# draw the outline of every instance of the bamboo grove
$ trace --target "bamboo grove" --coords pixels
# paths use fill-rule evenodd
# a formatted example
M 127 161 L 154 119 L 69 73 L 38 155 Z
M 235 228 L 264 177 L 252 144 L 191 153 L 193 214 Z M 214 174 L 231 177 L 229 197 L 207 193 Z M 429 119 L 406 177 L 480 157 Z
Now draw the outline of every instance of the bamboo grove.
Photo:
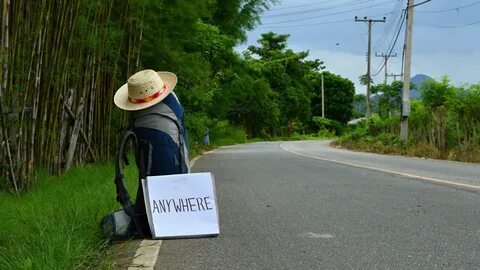
M 38 0 L 40 1 L 4 0 L 2 4 L 1 58 L 2 70 L 0 96 L 1 138 L 2 136 L 1 152 L 2 162 L 0 170 L 3 179 L 8 179 L 3 184 L 5 188 L 19 192 L 25 190 L 34 183 L 34 171 L 37 166 L 44 167 L 54 174 L 69 168 L 74 163 L 107 158 L 111 148 L 112 126 L 112 98 L 118 80 L 123 80 L 125 76 L 138 67 L 140 44 L 142 33 L 134 14 L 131 10 L 133 1 Z
M 321 115 L 320 98 L 321 76 L 325 81 L 325 113 L 336 128 L 351 119 L 354 87 L 351 81 L 326 71 L 320 73 L 323 63 L 319 60 L 308 60 L 309 51 L 295 52 L 288 47 L 288 35 L 278 35 L 271 32 L 263 34 L 257 46 L 251 46 L 242 55 L 235 51 L 236 46 L 246 40 L 246 31 L 256 26 L 263 11 L 274 4 L 277 0 L 207 0 L 185 1 L 137 0 L 115 1 L 111 0 L 2 0 L 0 59 L 1 64 L 0 113 L 0 189 L 15 193 L 25 192 L 35 184 L 35 172 L 41 167 L 54 174 L 59 174 L 71 167 L 89 162 L 107 162 L 115 154 L 121 128 L 127 124 L 127 115 L 113 105 L 113 94 L 136 71 L 146 68 L 173 71 L 179 78 L 175 91 L 187 113 L 187 123 L 191 146 L 200 147 L 205 130 L 210 130 L 211 137 L 243 140 L 247 137 L 274 137 L 278 135 L 290 136 L 295 133 L 316 132 L 321 125 L 317 116 Z

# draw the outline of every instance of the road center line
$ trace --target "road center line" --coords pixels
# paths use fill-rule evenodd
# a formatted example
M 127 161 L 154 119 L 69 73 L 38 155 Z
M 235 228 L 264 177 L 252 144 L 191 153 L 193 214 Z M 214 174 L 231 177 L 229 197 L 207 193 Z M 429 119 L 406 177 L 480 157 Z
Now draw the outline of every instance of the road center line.
M 302 153 L 289 149 L 282 143 L 280 146 L 283 150 L 301 156 L 305 157 L 324 161 L 337 163 L 349 166 L 366 169 L 384 172 L 392 174 L 399 175 L 424 181 L 444 185 L 454 186 L 459 187 L 472 189 L 476 190 L 480 190 L 480 186 L 462 183 L 456 182 L 452 180 L 451 181 L 439 179 L 431 177 L 421 176 L 403 172 L 392 170 L 373 167 L 363 165 L 339 160 L 318 157 Z

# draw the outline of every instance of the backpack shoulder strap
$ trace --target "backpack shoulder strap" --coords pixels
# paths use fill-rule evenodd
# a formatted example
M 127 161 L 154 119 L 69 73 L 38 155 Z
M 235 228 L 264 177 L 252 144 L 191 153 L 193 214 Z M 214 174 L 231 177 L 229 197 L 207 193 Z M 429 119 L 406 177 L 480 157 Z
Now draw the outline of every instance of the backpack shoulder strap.
M 126 187 L 123 171 L 124 166 L 129 164 L 125 150 L 127 143 L 131 140 L 134 146 L 135 150 L 135 158 L 137 162 L 137 166 L 140 159 L 140 155 L 138 149 L 138 145 L 137 138 L 135 134 L 131 128 L 126 128 L 122 133 L 122 135 L 117 158 L 115 164 L 115 180 L 116 192 L 117 194 L 116 199 L 123 207 L 125 211 L 131 218 L 135 224 L 134 228 L 136 229 L 135 234 L 140 236 L 143 235 L 142 231 L 139 229 L 141 228 L 135 213 L 134 207 L 129 193 Z
M 136 119 L 140 119 L 146 116 L 151 115 L 158 115 L 168 119 L 174 123 L 179 132 L 179 137 L 174 139 L 178 141 L 180 151 L 181 167 L 181 173 L 190 173 L 189 162 L 189 148 L 187 138 L 186 128 L 183 119 L 184 111 L 179 102 L 177 97 L 173 93 L 169 95 L 159 104 L 154 106 L 147 110 L 145 110 L 134 112 L 131 125 L 134 126 Z M 140 123 L 139 126 L 143 126 Z

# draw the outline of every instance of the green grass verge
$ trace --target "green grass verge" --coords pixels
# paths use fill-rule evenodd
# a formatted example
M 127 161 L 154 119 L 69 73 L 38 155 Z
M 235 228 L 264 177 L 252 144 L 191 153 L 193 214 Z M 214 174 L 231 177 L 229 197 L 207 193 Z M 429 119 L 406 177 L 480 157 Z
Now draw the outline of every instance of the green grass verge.
M 107 214 L 120 208 L 115 198 L 115 189 L 113 181 L 114 173 L 114 165 L 108 165 L 96 164 L 72 169 L 60 176 L 50 176 L 43 172 L 38 174 L 38 185 L 26 194 L 18 196 L 0 192 L 0 269 L 87 269 L 94 268 L 107 269 L 115 267 L 115 263 L 112 259 L 108 259 L 111 251 L 108 242 L 102 238 L 99 225 L 101 218 Z M 239 132 L 233 136 L 212 131 L 212 145 L 206 147 L 199 144 L 191 144 L 191 159 L 205 151 L 211 150 L 220 146 L 248 142 L 243 134 Z M 133 161 L 125 170 L 125 175 L 130 192 L 133 197 L 136 192 L 136 169 Z M 319 139 L 315 136 L 301 136 L 296 134 L 290 138 L 277 138 L 284 140 Z
M 10 194 L 0 193 L 0 269 L 70 269 L 109 268 L 113 267 L 113 262 L 105 259 L 109 251 L 107 242 L 102 239 L 99 224 L 102 217 L 112 211 L 121 208 L 115 198 L 115 188 L 113 182 L 114 170 L 113 165 L 90 165 L 79 168 L 74 168 L 59 177 L 49 176 L 44 173 L 38 175 L 38 185 L 27 194 L 20 196 L 14 196 Z M 125 175 L 128 180 L 128 185 L 133 196 L 136 189 L 136 173 L 132 166 L 128 166 Z
M 369 152 L 381 154 L 392 154 L 425 158 L 451 160 L 463 162 L 480 163 L 480 149 L 477 147 L 464 148 L 456 147 L 449 149 L 443 153 L 433 145 L 426 142 L 412 143 L 404 144 L 398 135 L 394 134 L 382 133 L 376 136 L 372 136 L 359 133 L 361 132 L 354 131 L 339 138 L 331 144 L 351 150 Z

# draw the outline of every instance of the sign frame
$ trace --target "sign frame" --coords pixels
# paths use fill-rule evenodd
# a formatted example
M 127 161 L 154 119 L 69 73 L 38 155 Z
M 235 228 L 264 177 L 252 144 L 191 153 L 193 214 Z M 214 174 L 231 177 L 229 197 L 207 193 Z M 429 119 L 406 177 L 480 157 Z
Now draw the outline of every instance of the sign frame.
M 149 224 L 153 239 L 199 238 L 202 237 L 214 237 L 220 235 L 219 215 L 214 176 L 211 172 L 205 172 L 203 173 L 177 174 L 171 175 L 147 176 L 147 179 L 141 179 L 144 193 L 144 202 Z M 162 200 L 163 203 L 161 209 L 158 204 L 150 196 L 155 192 L 152 188 L 163 186 L 168 185 L 170 190 L 165 193 L 176 199 L 168 199 L 168 212 L 162 212 L 169 217 L 159 218 L 159 213 L 166 210 L 166 200 Z M 189 185 L 197 185 L 196 188 L 201 188 L 204 196 L 189 195 L 185 198 L 185 192 L 192 194 L 199 191 L 194 190 L 188 191 Z M 194 233 L 191 224 L 197 222 L 199 226 L 198 233 Z M 182 225 L 186 225 L 191 228 L 185 228 L 182 233 Z M 158 221 L 164 225 L 159 229 Z M 180 211 L 184 216 L 180 218 L 179 213 Z M 203 181 L 196 183 L 187 181 Z M 164 195 L 163 190 L 160 194 Z M 177 198 L 182 196 L 182 199 Z M 171 207 L 170 202 L 174 207 Z M 190 222 L 187 224 L 183 223 Z

